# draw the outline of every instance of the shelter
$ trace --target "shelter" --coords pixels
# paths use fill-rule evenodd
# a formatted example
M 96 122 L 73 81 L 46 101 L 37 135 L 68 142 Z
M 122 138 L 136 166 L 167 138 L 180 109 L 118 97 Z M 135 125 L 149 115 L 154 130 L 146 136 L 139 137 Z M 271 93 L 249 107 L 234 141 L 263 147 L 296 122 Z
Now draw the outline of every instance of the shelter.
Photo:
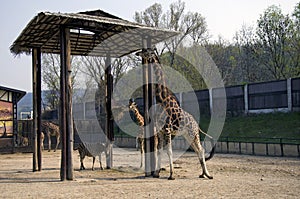
M 0 151 L 3 147 L 6 153 L 8 150 L 13 152 L 17 143 L 18 130 L 17 115 L 17 104 L 22 98 L 26 93 L 25 91 L 0 86 Z
M 16 55 L 24 53 L 28 54 L 32 53 L 33 72 L 34 112 L 33 116 L 34 122 L 36 149 L 34 155 L 33 170 L 41 170 L 41 151 L 39 142 L 41 127 L 41 63 L 41 53 L 53 53 L 60 54 L 61 58 L 60 91 L 60 111 L 60 126 L 62 137 L 61 180 L 73 180 L 72 155 L 72 135 L 73 131 L 72 122 L 72 96 L 70 88 L 70 75 L 72 71 L 70 63 L 70 55 L 89 55 L 106 57 L 106 80 L 107 78 L 106 93 L 107 123 L 106 134 L 110 142 L 113 141 L 113 123 L 111 115 L 111 96 L 112 92 L 111 57 L 120 57 L 131 53 L 143 48 L 148 48 L 158 43 L 178 34 L 178 32 L 168 30 L 164 30 L 146 26 L 141 24 L 130 22 L 100 10 L 75 13 L 58 13 L 42 12 L 36 15 L 28 24 L 11 46 L 11 52 Z M 145 67 L 144 72 L 144 80 L 145 117 L 148 117 L 148 109 L 152 104 L 152 95 L 148 96 L 148 81 L 151 76 L 151 70 Z M 111 152 L 107 162 L 110 168 L 112 164 L 112 154 Z M 150 166 L 146 165 L 146 173 L 151 170 Z M 36 163 L 35 159 L 38 159 L 38 168 L 36 168 Z M 148 129 L 152 135 L 154 130 Z M 150 147 L 150 140 L 146 141 Z

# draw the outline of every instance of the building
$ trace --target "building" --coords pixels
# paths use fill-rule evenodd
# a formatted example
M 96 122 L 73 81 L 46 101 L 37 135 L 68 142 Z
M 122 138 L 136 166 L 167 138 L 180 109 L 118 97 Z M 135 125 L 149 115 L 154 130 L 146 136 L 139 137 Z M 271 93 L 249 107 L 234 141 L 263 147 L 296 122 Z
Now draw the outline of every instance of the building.
M 0 87 L 0 151 L 10 152 L 14 152 L 14 148 L 18 145 L 18 132 L 17 111 L 17 104 L 20 99 L 26 94 L 26 93 L 27 92 L 14 89 L 1 86 Z

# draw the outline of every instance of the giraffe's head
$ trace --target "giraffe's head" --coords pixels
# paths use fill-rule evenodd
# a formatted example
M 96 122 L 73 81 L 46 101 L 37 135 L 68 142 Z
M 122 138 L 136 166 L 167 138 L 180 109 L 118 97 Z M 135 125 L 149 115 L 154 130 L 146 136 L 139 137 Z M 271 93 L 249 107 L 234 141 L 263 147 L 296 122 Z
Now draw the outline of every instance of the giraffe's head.
M 136 101 L 135 103 L 133 99 L 130 99 L 129 102 L 129 106 L 128 106 L 130 110 L 134 110 L 138 108 L 137 107 Z
M 155 48 L 146 48 L 148 49 L 143 49 L 140 51 L 136 53 L 136 55 L 141 57 L 146 60 L 148 60 L 149 63 L 156 61 L 154 60 L 158 61 L 158 60 L 157 56 L 158 58 L 157 52 Z

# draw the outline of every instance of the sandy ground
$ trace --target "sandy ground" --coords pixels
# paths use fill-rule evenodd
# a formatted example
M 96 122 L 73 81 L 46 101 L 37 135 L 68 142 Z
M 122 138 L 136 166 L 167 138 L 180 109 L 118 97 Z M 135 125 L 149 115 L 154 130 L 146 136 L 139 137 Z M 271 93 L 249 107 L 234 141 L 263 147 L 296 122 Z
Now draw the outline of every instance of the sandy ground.
M 74 164 L 74 175 L 75 179 L 72 181 L 60 181 L 60 151 L 54 152 L 43 152 L 43 170 L 40 172 L 32 172 L 32 154 L 28 153 L 8 154 L 4 154 L 0 155 L 0 198 L 78 198 L 82 197 L 87 198 L 299 198 L 300 192 L 300 158 L 282 158 L 216 154 L 214 158 L 207 162 L 209 172 L 214 176 L 214 180 L 202 179 L 198 178 L 200 171 L 200 167 L 197 158 L 193 152 L 187 152 L 181 155 L 175 162 L 175 174 L 176 180 L 172 181 L 167 180 L 169 169 L 167 165 L 167 159 L 164 155 L 164 163 L 166 170 L 161 172 L 161 178 L 157 179 L 149 177 L 145 178 L 142 170 L 138 169 L 140 157 L 139 152 L 134 149 L 114 149 L 114 168 L 109 170 L 100 170 L 98 161 L 95 165 L 97 170 L 91 171 L 92 160 L 88 157 L 85 161 L 86 170 L 79 172 L 79 158 L 77 150 L 74 154 L 73 160 Z M 104 156 L 102 159 L 105 165 Z

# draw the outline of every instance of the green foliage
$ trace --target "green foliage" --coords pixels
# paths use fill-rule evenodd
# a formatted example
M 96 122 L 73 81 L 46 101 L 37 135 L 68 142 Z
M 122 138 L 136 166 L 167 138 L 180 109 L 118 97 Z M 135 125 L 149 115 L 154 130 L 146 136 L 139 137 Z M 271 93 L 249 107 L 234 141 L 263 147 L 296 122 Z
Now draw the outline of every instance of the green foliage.
M 249 138 L 249 140 L 252 138 L 275 138 L 296 139 L 300 139 L 300 112 L 293 112 L 291 113 L 279 113 L 259 114 L 237 117 L 232 117 L 226 118 L 225 124 L 222 132 L 221 137 L 226 137 L 238 139 L 242 140 L 244 138 Z
M 258 39 L 257 43 L 259 48 L 257 50 L 258 57 L 260 61 L 271 73 L 274 79 L 279 79 L 293 77 L 298 74 L 295 70 L 294 56 L 297 56 L 293 51 L 290 44 L 293 43 L 294 25 L 289 15 L 283 15 L 281 9 L 276 6 L 271 6 L 266 9 L 257 22 L 258 27 L 257 30 L 257 35 Z M 296 53 L 299 54 L 299 52 Z
M 191 91 L 188 89 L 198 90 L 205 89 L 206 85 L 201 75 L 198 71 L 191 63 L 184 59 L 179 56 L 175 56 L 174 61 L 172 67 L 172 69 L 176 70 L 190 85 L 188 85 L 192 87 L 189 87 L 181 81 L 178 81 L 178 77 L 174 76 L 174 74 L 170 71 L 166 71 L 166 79 L 168 79 L 169 85 L 171 82 L 172 86 L 173 92 L 184 92 Z M 169 56 L 170 58 L 170 53 L 166 53 L 161 56 L 161 63 L 166 66 L 170 66 L 170 61 Z M 168 70 L 168 67 L 164 68 Z

